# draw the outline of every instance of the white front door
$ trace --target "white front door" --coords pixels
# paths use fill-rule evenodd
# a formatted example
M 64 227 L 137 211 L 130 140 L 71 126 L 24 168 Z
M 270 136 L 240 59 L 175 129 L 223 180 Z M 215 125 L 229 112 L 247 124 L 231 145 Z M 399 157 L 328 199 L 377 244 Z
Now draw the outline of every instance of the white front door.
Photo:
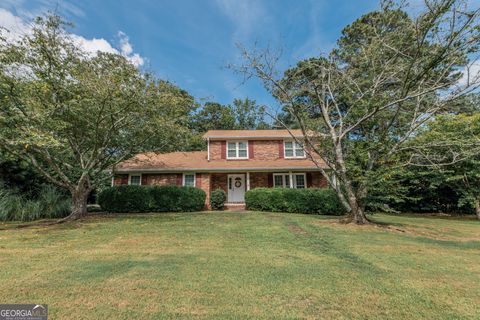
M 245 181 L 245 174 L 229 174 L 227 184 L 228 182 L 228 202 L 244 202 L 245 200 L 245 192 L 246 188 Z

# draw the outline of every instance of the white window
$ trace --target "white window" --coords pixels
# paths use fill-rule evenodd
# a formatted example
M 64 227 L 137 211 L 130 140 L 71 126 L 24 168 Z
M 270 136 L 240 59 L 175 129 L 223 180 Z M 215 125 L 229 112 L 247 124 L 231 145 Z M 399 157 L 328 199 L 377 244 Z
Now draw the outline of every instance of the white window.
M 231 141 L 227 142 L 227 159 L 248 159 L 248 142 L 246 141 Z
M 273 176 L 274 187 L 277 188 L 290 188 L 290 174 L 288 173 L 274 173 Z M 293 188 L 297 188 L 301 189 L 306 188 L 306 174 L 304 173 L 294 173 L 292 174 L 293 182 Z
M 285 141 L 284 144 L 284 157 L 287 158 L 305 158 L 305 153 L 303 148 L 302 145 L 297 142 L 293 141 Z
M 128 184 L 131 185 L 141 185 L 141 175 L 129 175 L 129 179 Z
M 273 175 L 274 179 L 274 187 L 277 188 L 289 188 L 290 186 L 289 175 L 288 173 L 286 174 L 275 174 Z
M 294 187 L 297 188 L 301 189 L 306 188 L 306 174 L 304 173 L 300 173 L 302 174 L 295 173 L 297 174 L 293 174 L 294 182 Z
M 184 173 L 183 176 L 183 186 L 188 186 L 195 187 L 195 173 Z

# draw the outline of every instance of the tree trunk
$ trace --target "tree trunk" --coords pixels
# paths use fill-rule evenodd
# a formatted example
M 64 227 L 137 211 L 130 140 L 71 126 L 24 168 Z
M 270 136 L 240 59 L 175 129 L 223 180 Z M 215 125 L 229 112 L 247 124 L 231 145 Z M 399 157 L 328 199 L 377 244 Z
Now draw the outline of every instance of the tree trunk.
M 475 204 L 475 209 L 476 215 L 478 220 L 480 220 L 480 199 L 476 199 Z
M 349 218 L 343 221 L 353 222 L 359 225 L 368 224 L 369 222 L 365 214 L 364 208 L 360 204 L 357 195 L 354 191 L 351 182 L 347 180 L 348 178 L 344 174 L 344 180 L 338 180 L 337 184 L 334 188 L 340 201 L 349 214 Z M 362 194 L 367 192 L 364 191 Z
M 71 214 L 67 217 L 66 216 L 65 220 L 75 220 L 83 217 L 87 215 L 87 201 L 89 193 L 88 189 L 81 188 L 77 188 L 71 192 L 72 196 L 72 210 Z
M 361 225 L 370 223 L 365 214 L 365 212 L 363 207 L 361 207 L 358 203 L 358 201 L 355 197 L 355 201 L 354 199 L 355 204 L 350 204 L 351 208 L 352 208 L 351 212 L 352 220 L 355 223 Z

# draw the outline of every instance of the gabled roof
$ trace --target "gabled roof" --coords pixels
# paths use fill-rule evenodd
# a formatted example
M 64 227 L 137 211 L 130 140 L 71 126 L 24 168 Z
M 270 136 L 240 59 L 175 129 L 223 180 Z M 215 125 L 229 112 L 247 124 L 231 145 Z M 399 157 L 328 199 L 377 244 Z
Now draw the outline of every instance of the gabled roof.
M 162 154 L 153 152 L 142 153 L 118 164 L 115 168 L 115 172 L 171 172 L 194 171 L 202 171 L 206 172 L 213 171 L 261 171 L 284 170 L 313 170 L 317 169 L 316 163 L 309 159 L 286 159 L 264 160 L 253 159 L 245 160 L 215 160 L 207 161 L 207 151 L 195 151 L 191 152 L 175 152 Z
M 206 132 L 203 136 L 204 139 L 226 139 L 249 138 L 257 138 L 261 139 L 270 138 L 291 138 L 292 134 L 296 137 L 303 137 L 302 131 L 299 129 L 293 129 L 289 131 L 287 130 L 210 130 Z

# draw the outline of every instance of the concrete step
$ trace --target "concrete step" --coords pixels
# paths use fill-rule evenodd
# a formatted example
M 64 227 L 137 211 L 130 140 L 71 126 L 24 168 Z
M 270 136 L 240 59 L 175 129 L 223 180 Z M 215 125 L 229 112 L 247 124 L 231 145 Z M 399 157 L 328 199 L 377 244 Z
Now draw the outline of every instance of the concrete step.
M 225 210 L 232 211 L 244 211 L 245 209 L 245 203 L 225 203 Z

